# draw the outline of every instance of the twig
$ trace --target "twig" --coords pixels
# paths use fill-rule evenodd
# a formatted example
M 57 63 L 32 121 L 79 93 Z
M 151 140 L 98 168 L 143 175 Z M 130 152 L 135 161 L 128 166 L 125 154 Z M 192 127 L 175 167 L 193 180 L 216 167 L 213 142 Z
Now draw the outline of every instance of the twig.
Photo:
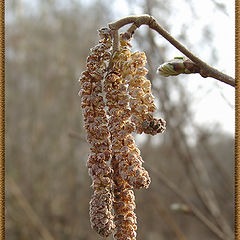
M 156 210 L 157 210 L 163 219 L 168 225 L 172 230 L 175 234 L 177 239 L 180 240 L 187 240 L 186 236 L 183 233 L 178 226 L 175 220 L 168 212 L 160 202 L 161 201 L 157 201 L 157 198 L 152 193 L 151 198 L 152 196 L 152 201 L 150 201 L 154 203 L 152 205 L 155 211 Z
M 145 161 L 145 164 L 151 172 L 155 174 L 160 180 L 184 202 L 187 204 L 191 211 L 193 215 L 197 218 L 210 230 L 217 236 L 221 239 L 224 240 L 228 239 L 228 238 L 217 226 L 201 213 L 199 209 L 188 200 L 187 197 L 185 197 L 176 185 L 172 182 L 160 171 L 153 168 L 147 163 Z
M 109 64 L 107 68 L 108 72 L 111 72 L 113 65 L 113 59 L 115 52 L 117 52 L 119 49 L 119 37 L 118 30 L 112 30 L 113 45 L 112 52 Z
M 113 37 L 113 54 L 117 51 L 119 50 L 119 39 L 118 30 L 114 30 L 112 31 Z
M 109 23 L 109 28 L 113 30 L 118 30 L 124 26 L 128 24 L 132 24 L 128 30 L 123 34 L 123 38 L 127 39 L 131 38 L 137 28 L 138 28 L 142 25 L 147 25 L 152 29 L 156 31 L 172 44 L 175 47 L 181 52 L 185 55 L 191 60 L 199 66 L 200 70 L 200 75 L 205 78 L 207 77 L 211 77 L 230 85 L 234 87 L 235 85 L 235 80 L 231 77 L 225 74 L 210 66 L 206 63 L 197 57 L 191 52 L 187 49 L 179 42 L 169 34 L 166 30 L 162 28 L 156 20 L 156 19 L 151 16 L 147 15 L 142 15 L 138 16 L 131 16 L 123 18 L 113 23 Z
M 44 225 L 41 220 L 23 194 L 17 184 L 12 178 L 7 178 L 8 188 L 18 201 L 27 216 L 30 220 L 35 226 L 37 228 L 41 235 L 44 240 L 54 240 L 54 238 L 47 228 Z
M 69 137 L 74 138 L 80 140 L 84 142 L 86 142 L 86 141 L 85 137 L 74 131 L 70 131 L 68 134 Z

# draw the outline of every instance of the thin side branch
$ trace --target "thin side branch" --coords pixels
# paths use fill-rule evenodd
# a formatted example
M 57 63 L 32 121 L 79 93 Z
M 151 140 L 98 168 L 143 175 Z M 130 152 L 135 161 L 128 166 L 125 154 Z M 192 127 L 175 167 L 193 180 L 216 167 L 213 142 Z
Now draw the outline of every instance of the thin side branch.
M 151 16 L 147 15 L 141 15 L 139 16 L 131 16 L 123 18 L 113 23 L 109 23 L 109 28 L 115 31 L 118 30 L 124 26 L 128 24 L 132 24 L 128 30 L 122 35 L 126 39 L 130 39 L 134 33 L 136 29 L 140 27 L 142 25 L 147 25 L 152 29 L 159 33 L 161 35 L 175 47 L 186 56 L 196 64 L 199 66 L 200 70 L 200 75 L 205 78 L 207 77 L 211 77 L 216 79 L 220 81 L 235 87 L 235 79 L 225 74 L 210 66 L 206 63 L 197 57 L 174 38 L 163 28 L 162 28 L 156 20 L 156 19 Z
M 8 188 L 15 198 L 16 198 L 20 205 L 23 209 L 26 215 L 39 232 L 40 233 L 43 240 L 53 240 L 55 239 L 43 223 L 43 222 L 39 217 L 30 204 L 27 200 L 24 195 L 20 189 L 18 185 L 13 178 L 8 178 L 7 180 L 9 188 Z
M 113 33 L 113 52 L 120 50 L 119 49 L 119 39 L 118 30 L 114 30 L 112 31 Z
M 199 209 L 189 201 L 187 197 L 183 194 L 182 193 L 176 185 L 172 182 L 159 170 L 157 170 L 153 168 L 147 163 L 145 161 L 145 164 L 151 172 L 155 174 L 162 182 L 163 183 L 173 192 L 189 207 L 192 214 L 198 219 L 213 233 L 218 237 L 223 240 L 229 239 L 213 222 L 203 215 Z
M 107 69 L 108 71 L 112 69 L 113 65 L 113 61 L 114 53 L 118 51 L 119 49 L 119 37 L 118 30 L 112 30 L 113 46 L 113 48 L 110 61 L 108 66 Z
M 154 211 L 157 210 L 157 211 L 162 219 L 163 219 L 172 231 L 173 232 L 174 232 L 177 239 L 178 240 L 187 240 L 186 236 L 184 234 L 181 230 L 176 221 L 167 210 L 166 207 L 161 204 L 161 200 L 160 202 L 155 195 L 155 194 L 152 193 L 150 196 L 150 198 L 152 198 L 151 202 L 154 204 L 152 204 Z

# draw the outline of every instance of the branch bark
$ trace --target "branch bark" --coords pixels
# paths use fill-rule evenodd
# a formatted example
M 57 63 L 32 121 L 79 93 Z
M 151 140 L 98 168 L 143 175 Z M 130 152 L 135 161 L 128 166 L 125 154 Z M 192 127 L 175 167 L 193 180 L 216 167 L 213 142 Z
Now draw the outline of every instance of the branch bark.
M 186 56 L 196 64 L 200 69 L 200 75 L 205 78 L 210 77 L 214 78 L 218 80 L 234 87 L 235 87 L 235 79 L 225 74 L 210 66 L 206 63 L 197 57 L 179 42 L 174 38 L 163 28 L 159 24 L 156 19 L 149 15 L 141 15 L 139 16 L 131 16 L 123 18 L 115 22 L 109 24 L 109 28 L 114 31 L 118 30 L 124 26 L 130 24 L 132 24 L 128 30 L 121 36 L 126 39 L 130 39 L 133 35 L 136 29 L 140 27 L 142 25 L 147 25 L 152 29 L 159 33 L 161 35 L 175 47 Z M 113 48 L 113 52 L 117 50 L 116 48 Z

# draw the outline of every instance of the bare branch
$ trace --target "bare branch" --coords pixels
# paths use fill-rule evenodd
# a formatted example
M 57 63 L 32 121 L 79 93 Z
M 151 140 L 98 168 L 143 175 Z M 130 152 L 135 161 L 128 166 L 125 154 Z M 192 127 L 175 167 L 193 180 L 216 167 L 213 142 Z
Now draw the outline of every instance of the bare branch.
M 123 38 L 128 39 L 130 39 L 134 33 L 136 29 L 140 27 L 142 25 L 147 25 L 152 29 L 159 33 L 161 35 L 167 40 L 175 47 L 186 56 L 191 60 L 200 68 L 199 72 L 201 76 L 205 78 L 207 77 L 211 77 L 230 85 L 234 87 L 235 85 L 235 80 L 231 77 L 225 74 L 210 66 L 206 63 L 197 57 L 179 42 L 169 34 L 166 30 L 162 28 L 156 20 L 156 19 L 151 16 L 147 15 L 142 15 L 138 16 L 131 16 L 123 18 L 113 23 L 109 23 L 109 28 L 113 30 L 118 30 L 124 26 L 132 23 L 131 27 L 123 34 Z

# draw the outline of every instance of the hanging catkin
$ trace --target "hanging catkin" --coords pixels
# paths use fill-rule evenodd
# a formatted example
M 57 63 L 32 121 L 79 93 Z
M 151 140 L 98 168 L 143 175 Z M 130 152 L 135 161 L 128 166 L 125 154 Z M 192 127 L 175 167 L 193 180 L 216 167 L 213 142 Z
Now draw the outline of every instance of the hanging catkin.
M 101 38 L 98 45 L 91 49 L 91 52 L 87 59 L 87 70 L 83 72 L 80 79 L 81 85 L 80 97 L 81 96 L 85 127 L 87 134 L 87 139 L 91 146 L 90 148 L 91 152 L 87 164 L 89 170 L 89 174 L 93 181 L 92 185 L 94 192 L 90 204 L 90 219 L 92 227 L 102 236 L 107 236 L 112 233 L 115 226 L 113 222 L 113 217 L 111 212 L 113 201 L 113 196 L 112 192 L 113 184 L 112 175 L 113 171 L 109 165 L 108 162 L 111 156 L 109 133 L 108 128 L 108 121 L 104 107 L 105 107 L 102 94 L 102 81 L 107 68 L 106 63 L 110 58 L 109 50 L 111 46 L 111 38 L 108 29 L 102 29 L 98 32 Z
M 151 82 L 145 78 L 147 70 L 144 66 L 146 62 L 146 57 L 144 53 L 137 52 L 132 53 L 130 47 L 130 43 L 120 38 L 120 50 L 112 53 L 112 43 L 111 32 L 108 28 L 99 29 L 99 34 L 101 39 L 98 44 L 92 49 L 87 59 L 87 70 L 83 72 L 80 79 L 81 85 L 81 89 L 80 93 L 84 118 L 87 139 L 90 145 L 90 153 L 87 164 L 92 181 L 92 185 L 94 193 L 90 202 L 90 219 L 92 227 L 102 236 L 109 236 L 115 228 L 114 239 L 119 240 L 135 240 L 137 227 L 136 222 L 136 216 L 134 212 L 135 206 L 135 198 L 133 189 L 148 188 L 151 181 L 148 173 L 142 165 L 143 161 L 132 134 L 135 132 L 140 134 L 143 133 L 154 135 L 165 131 L 166 122 L 162 119 L 157 119 L 153 117 L 153 113 L 156 109 L 154 102 L 154 98 L 151 92 Z

